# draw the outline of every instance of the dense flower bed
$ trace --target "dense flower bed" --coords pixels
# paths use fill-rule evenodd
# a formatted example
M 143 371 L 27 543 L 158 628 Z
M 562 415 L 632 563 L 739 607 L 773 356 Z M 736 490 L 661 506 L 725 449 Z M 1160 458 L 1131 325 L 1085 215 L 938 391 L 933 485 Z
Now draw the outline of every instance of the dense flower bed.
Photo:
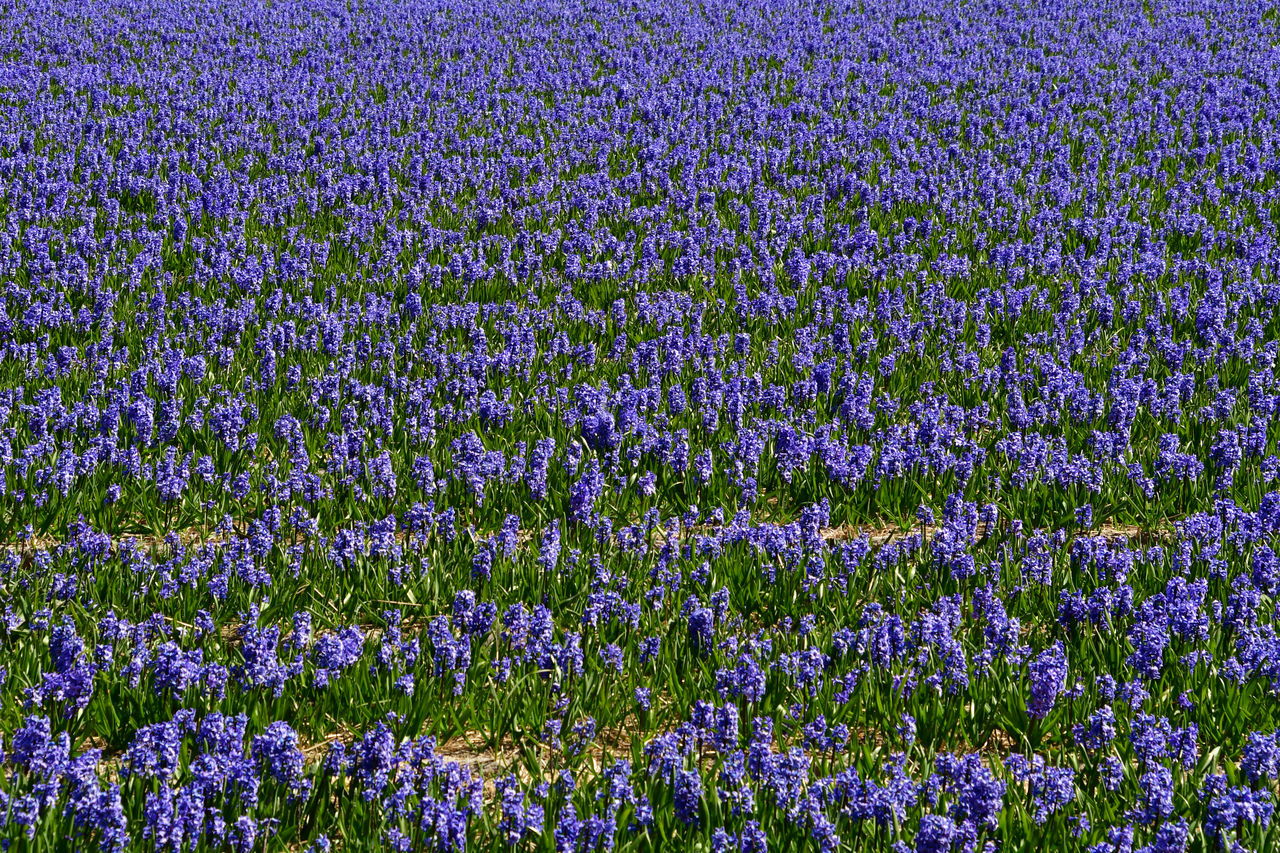
M 0 8 L 0 810 L 5 850 L 532 850 L 881 851 L 1080 850 L 1108 853 L 1273 849 L 1280 762 L 1280 416 L 1280 184 L 1280 25 L 1267 2 L 606 1 L 50 0 Z

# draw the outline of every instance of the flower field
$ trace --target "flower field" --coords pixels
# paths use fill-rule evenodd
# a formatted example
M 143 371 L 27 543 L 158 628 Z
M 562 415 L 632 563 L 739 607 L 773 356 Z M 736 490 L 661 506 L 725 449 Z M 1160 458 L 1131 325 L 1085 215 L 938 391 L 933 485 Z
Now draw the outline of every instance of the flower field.
M 0 851 L 704 851 L 708 853 L 1078 851 L 1113 853 L 1279 850 L 1280 713 L 1280 23 L 1272 3 L 1201 0 L 701 0 L 313 0 L 8 0 L 0 16 Z

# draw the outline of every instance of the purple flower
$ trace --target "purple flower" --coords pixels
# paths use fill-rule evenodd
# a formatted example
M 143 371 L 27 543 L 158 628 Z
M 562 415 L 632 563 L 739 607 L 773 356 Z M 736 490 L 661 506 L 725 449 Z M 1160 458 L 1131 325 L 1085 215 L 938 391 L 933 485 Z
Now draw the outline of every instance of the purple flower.
M 1247 738 L 1240 764 L 1241 769 L 1252 784 L 1256 785 L 1264 779 L 1273 780 L 1280 778 L 1280 737 L 1277 733 L 1265 734 L 1258 732 L 1250 732 Z
M 1147 771 L 1139 778 L 1140 806 L 1136 813 L 1137 820 L 1146 824 L 1153 824 L 1172 815 L 1174 810 L 1173 795 L 1173 779 L 1171 771 L 1162 765 L 1158 765 Z
M 342 672 L 357 662 L 362 655 L 365 637 L 358 628 L 351 626 L 322 636 L 316 641 L 312 654 L 315 663 L 314 686 L 323 690 Z
M 266 774 L 299 796 L 304 794 L 310 785 L 303 777 L 305 758 L 300 748 L 298 735 L 288 724 L 278 721 L 269 725 L 263 734 L 254 737 L 251 750 L 252 756 Z
M 696 653 L 708 654 L 711 650 L 714 642 L 715 619 L 711 610 L 701 606 L 695 606 L 688 614 L 687 630 L 690 644 Z
M 926 814 L 921 819 L 920 826 L 916 834 L 914 850 L 918 853 L 946 853 L 951 850 L 953 843 L 957 836 L 957 828 L 955 824 L 949 817 L 933 814 Z
M 1048 716 L 1060 692 L 1064 689 L 1067 676 L 1067 662 L 1062 642 L 1058 642 L 1040 654 L 1030 663 L 1031 693 L 1027 706 L 1027 713 L 1034 719 L 1042 719 Z
M 495 786 L 500 806 L 501 817 L 497 826 L 509 845 L 515 845 L 527 835 L 540 832 L 543 826 L 544 811 L 541 805 L 527 803 L 525 795 L 515 777 L 509 776 L 498 780 Z
M 691 825 L 700 821 L 700 817 L 702 790 L 702 782 L 700 774 L 695 770 L 679 770 L 675 773 L 673 782 L 675 814 L 677 818 L 686 825 Z

